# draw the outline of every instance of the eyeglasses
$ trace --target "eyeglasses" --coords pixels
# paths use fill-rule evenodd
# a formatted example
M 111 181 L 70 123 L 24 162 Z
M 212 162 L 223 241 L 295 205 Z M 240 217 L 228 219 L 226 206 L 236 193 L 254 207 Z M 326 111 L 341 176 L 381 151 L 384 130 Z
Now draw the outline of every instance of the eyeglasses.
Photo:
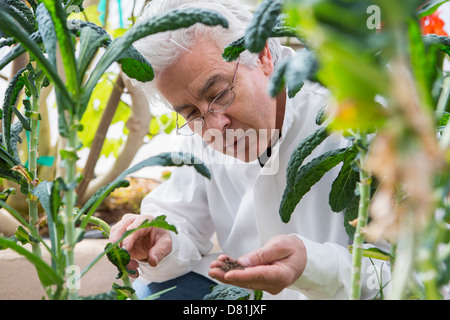
M 219 113 L 223 111 L 231 105 L 235 98 L 235 92 L 233 91 L 235 84 L 236 76 L 239 65 L 238 61 L 236 68 L 233 78 L 232 85 L 228 88 L 219 93 L 211 102 L 208 106 L 207 111 L 202 115 L 195 117 L 195 114 L 189 114 L 184 118 L 188 118 L 194 116 L 194 118 L 179 126 L 178 121 L 178 112 L 176 118 L 176 135 L 190 136 L 196 133 L 201 131 L 205 125 L 205 117 L 207 113 Z M 194 113 L 197 113 L 195 110 Z

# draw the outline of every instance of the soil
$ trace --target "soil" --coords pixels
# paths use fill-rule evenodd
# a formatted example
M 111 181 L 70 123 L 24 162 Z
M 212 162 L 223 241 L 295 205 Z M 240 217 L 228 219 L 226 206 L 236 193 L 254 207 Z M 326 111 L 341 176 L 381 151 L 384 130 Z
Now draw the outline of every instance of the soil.
M 237 270 L 235 269 L 243 270 L 244 268 L 244 267 L 240 265 L 238 261 L 232 261 L 231 259 L 227 258 L 224 263 L 224 265 L 220 268 L 225 272 L 227 272 L 231 270 Z

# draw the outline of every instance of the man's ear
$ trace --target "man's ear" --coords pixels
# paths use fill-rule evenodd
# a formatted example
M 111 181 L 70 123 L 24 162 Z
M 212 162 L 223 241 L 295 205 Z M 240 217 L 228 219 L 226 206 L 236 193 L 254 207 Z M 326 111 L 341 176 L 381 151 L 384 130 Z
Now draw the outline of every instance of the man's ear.
M 266 45 L 263 50 L 259 53 L 258 57 L 259 65 L 260 63 L 262 69 L 266 76 L 268 76 L 273 73 L 274 67 L 273 60 L 270 51 L 268 47 L 268 43 L 266 41 Z

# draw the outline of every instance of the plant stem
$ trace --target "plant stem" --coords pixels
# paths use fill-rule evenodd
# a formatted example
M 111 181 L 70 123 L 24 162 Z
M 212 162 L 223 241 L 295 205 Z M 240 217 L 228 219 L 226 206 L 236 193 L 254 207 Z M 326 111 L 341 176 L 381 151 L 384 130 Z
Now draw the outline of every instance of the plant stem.
M 363 230 L 367 225 L 369 214 L 370 192 L 371 179 L 370 174 L 366 171 L 364 166 L 367 155 L 367 151 L 366 147 L 367 143 L 367 139 L 365 135 L 360 136 L 360 146 L 358 146 L 360 157 L 359 163 L 360 167 L 360 181 L 358 185 L 359 187 L 360 197 L 358 215 L 358 221 L 354 237 L 352 257 L 352 268 L 350 292 L 350 299 L 355 300 L 359 300 L 361 296 L 361 269 L 363 253 L 363 247 L 364 239 Z
M 124 273 L 121 279 L 122 279 L 124 286 L 127 287 L 132 288 L 132 285 L 129 277 L 127 272 L 124 272 Z M 131 300 L 139 300 L 138 295 L 137 297 L 136 293 L 132 293 L 130 297 Z
M 437 104 L 436 110 L 436 114 L 437 120 L 440 120 L 443 115 L 445 111 L 446 106 L 450 96 L 450 76 L 448 76 L 444 79 L 442 87 L 442 91 Z
M 389 299 L 396 300 L 402 300 L 406 295 L 408 287 L 414 267 L 414 256 L 416 253 L 416 238 L 414 230 L 414 217 L 412 213 L 409 213 L 401 222 L 398 240 L 398 247 L 395 264 L 392 274 L 392 289 L 389 296 Z
M 28 86 L 31 90 L 32 94 L 31 114 L 29 118 L 31 130 L 29 141 L 29 148 L 28 167 L 31 181 L 28 184 L 29 217 L 30 231 L 31 235 L 38 239 L 39 232 L 39 228 L 37 225 L 39 219 L 38 212 L 38 199 L 30 193 L 35 186 L 33 183 L 37 180 L 37 166 L 38 150 L 37 152 L 39 136 L 39 108 L 41 88 L 43 76 L 41 76 L 37 79 L 36 79 L 34 84 L 29 83 L 28 79 Z M 40 243 L 32 243 L 32 252 L 41 259 L 42 256 L 40 247 Z
M 86 224 L 89 223 L 91 223 L 101 228 L 104 233 L 108 236 L 109 236 L 111 228 L 105 221 L 99 218 L 92 216 L 87 217 L 86 215 L 81 215 L 80 220 Z M 84 220 L 88 219 L 87 220 L 87 221 Z
M 65 193 L 65 244 L 66 268 L 75 265 L 74 256 L 74 248 L 76 243 L 75 216 L 73 212 L 75 204 L 75 194 L 74 187 L 76 168 L 76 157 L 68 155 L 65 160 L 66 162 L 66 168 L 65 183 L 68 187 Z M 69 132 L 67 148 L 66 150 L 72 154 L 76 154 L 77 140 L 77 131 L 76 127 L 72 125 Z M 76 288 L 72 287 L 68 287 L 69 299 L 77 299 L 78 295 Z

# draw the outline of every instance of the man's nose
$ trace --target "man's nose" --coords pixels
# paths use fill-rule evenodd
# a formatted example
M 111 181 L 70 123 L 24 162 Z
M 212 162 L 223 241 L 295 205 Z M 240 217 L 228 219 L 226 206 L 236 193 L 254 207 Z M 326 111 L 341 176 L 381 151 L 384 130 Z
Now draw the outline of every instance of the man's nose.
M 210 129 L 219 130 L 223 133 L 225 133 L 225 130 L 229 128 L 231 124 L 231 120 L 229 116 L 227 115 L 226 110 L 218 113 L 214 112 L 209 112 L 204 116 L 205 126 L 206 129 Z

